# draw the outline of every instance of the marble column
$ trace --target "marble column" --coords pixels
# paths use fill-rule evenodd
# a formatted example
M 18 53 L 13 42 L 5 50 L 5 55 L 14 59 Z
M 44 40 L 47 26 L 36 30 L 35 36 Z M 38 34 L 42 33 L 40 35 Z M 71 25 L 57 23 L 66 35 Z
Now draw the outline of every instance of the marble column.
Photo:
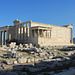
M 21 28 L 21 39 L 23 42 L 23 36 L 24 38 L 23 33 L 23 29 L 24 25 L 22 23 Z
M 71 43 L 73 43 L 73 28 L 71 28 Z
M 2 38 L 2 34 L 3 30 L 1 33 L 1 46 L 3 43 Z
M 20 26 L 20 42 L 21 40 L 21 24 Z
M 31 22 L 29 22 L 30 27 L 29 28 L 29 36 L 31 39 Z
M 5 30 L 3 33 L 3 45 L 5 45 Z
M 17 25 L 17 40 L 19 40 L 19 25 Z
M 39 36 L 39 28 L 38 30 L 38 38 Z
M 42 37 L 44 37 L 44 31 L 42 29 Z
M 0 33 L 0 45 L 2 45 L 2 30 Z
M 23 24 L 23 41 L 25 41 L 25 28 Z
M 34 37 L 36 37 L 35 32 L 35 28 L 34 31 Z
M 46 31 L 46 38 L 47 36 L 47 29 Z
M 9 39 L 8 30 L 6 32 L 6 39 Z
M 17 30 L 15 25 L 15 39 L 17 39 Z
M 26 39 L 26 26 L 25 28 L 25 41 Z
M 26 23 L 26 39 L 28 39 L 28 23 Z
M 9 40 L 11 40 L 11 34 L 9 34 Z
M 33 37 L 32 28 L 31 30 L 31 37 Z
M 16 35 L 18 41 L 18 26 L 16 26 Z
M 18 40 L 20 40 L 20 24 L 18 27 Z
M 50 31 L 50 39 L 51 37 L 51 29 Z

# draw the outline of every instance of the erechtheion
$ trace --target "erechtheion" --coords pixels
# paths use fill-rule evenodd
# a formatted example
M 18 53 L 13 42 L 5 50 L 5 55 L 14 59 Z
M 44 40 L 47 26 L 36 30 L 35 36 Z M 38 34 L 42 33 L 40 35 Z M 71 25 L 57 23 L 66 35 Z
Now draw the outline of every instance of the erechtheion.
M 25 43 L 30 43 L 38 45 L 38 44 L 42 46 L 44 46 L 48 45 L 46 46 L 51 45 L 64 45 L 73 44 L 73 24 L 69 25 L 61 26 L 52 25 L 48 24 L 38 23 L 30 21 L 22 22 L 20 20 L 16 19 L 14 22 L 13 20 L 14 26 L 10 26 L 10 25 L 2 27 L 0 27 L 0 45 L 5 45 L 6 44 L 5 40 L 7 39 L 11 40 L 12 39 L 16 39 L 20 42 Z M 70 40 L 71 38 L 71 42 Z

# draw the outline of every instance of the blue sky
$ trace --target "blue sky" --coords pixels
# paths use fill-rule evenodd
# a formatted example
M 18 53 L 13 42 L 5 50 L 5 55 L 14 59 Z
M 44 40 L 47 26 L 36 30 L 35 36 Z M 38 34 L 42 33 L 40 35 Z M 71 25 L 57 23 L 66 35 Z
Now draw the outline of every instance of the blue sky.
M 31 20 L 34 22 L 44 23 L 49 24 L 57 25 L 61 26 L 70 24 L 74 24 L 74 29 L 73 34 L 75 38 L 75 0 L 0 0 L 0 26 L 11 25 L 13 25 L 13 21 L 16 19 L 18 19 L 22 21 L 22 22 L 26 21 Z

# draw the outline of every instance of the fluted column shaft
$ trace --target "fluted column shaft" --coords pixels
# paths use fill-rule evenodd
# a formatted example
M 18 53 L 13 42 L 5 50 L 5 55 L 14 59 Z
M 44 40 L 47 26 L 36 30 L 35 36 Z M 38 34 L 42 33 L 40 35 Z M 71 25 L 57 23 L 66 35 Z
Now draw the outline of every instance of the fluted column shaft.
M 38 30 L 38 38 L 39 36 L 39 28 Z
M 71 28 L 71 43 L 73 43 L 73 28 Z
M 3 33 L 3 45 L 5 45 L 5 30 Z
M 16 26 L 16 35 L 18 41 L 18 26 Z
M 46 38 L 47 36 L 47 29 L 46 31 Z
M 21 40 L 21 24 L 20 26 L 20 42 Z
M 6 39 L 9 39 L 8 30 L 5 32 L 7 32 L 6 35 Z
M 42 37 L 44 37 L 44 31 L 42 29 Z
M 2 30 L 0 33 L 0 45 L 2 45 Z
M 26 23 L 26 39 L 28 39 L 28 23 Z
M 28 24 L 30 25 L 29 30 L 29 36 L 31 39 L 31 22 Z
M 34 31 L 34 37 L 36 37 L 35 32 L 35 28 Z
M 25 28 L 23 24 L 23 41 L 25 41 Z
M 50 39 L 51 37 L 51 29 L 50 31 Z

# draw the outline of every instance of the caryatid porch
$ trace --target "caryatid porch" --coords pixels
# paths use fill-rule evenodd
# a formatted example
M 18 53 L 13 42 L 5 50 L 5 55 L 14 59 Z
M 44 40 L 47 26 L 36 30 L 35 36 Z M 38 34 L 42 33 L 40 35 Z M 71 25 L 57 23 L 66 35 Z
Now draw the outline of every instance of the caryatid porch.
M 53 28 L 40 26 L 34 26 L 36 27 L 31 27 L 31 42 L 34 44 L 39 45 L 37 44 L 42 43 L 47 40 L 45 40 L 45 39 L 49 38 L 47 39 L 51 38 L 51 29 Z
M 51 29 L 53 28 L 47 27 L 35 26 L 37 27 L 31 27 L 31 37 L 38 37 L 45 38 L 43 37 L 50 38 L 51 38 Z

